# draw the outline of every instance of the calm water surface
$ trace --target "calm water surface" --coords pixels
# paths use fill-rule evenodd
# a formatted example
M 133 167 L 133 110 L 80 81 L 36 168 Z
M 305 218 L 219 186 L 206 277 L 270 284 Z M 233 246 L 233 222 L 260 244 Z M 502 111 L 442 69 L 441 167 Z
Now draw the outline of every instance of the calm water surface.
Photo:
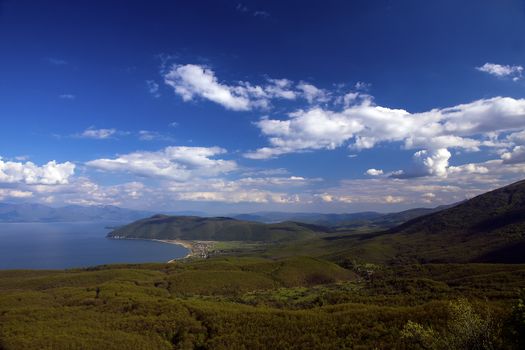
M 187 248 L 177 245 L 141 240 L 112 240 L 104 237 L 111 230 L 104 227 L 109 225 L 114 226 L 119 223 L 0 223 L 0 269 L 57 269 L 92 266 L 104 264 L 119 263 L 165 262 L 172 259 L 184 257 L 188 252 Z

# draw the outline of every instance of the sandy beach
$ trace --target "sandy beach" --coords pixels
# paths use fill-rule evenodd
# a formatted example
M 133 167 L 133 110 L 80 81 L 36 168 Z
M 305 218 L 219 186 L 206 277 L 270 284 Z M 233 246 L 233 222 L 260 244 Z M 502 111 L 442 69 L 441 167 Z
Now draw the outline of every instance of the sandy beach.
M 168 263 L 172 263 L 178 260 L 189 258 L 195 256 L 195 250 L 194 243 L 190 241 L 176 240 L 165 240 L 153 239 L 151 240 L 156 241 L 164 243 L 180 245 L 184 247 L 189 250 L 188 254 L 184 257 L 182 258 L 172 259 L 168 261 Z

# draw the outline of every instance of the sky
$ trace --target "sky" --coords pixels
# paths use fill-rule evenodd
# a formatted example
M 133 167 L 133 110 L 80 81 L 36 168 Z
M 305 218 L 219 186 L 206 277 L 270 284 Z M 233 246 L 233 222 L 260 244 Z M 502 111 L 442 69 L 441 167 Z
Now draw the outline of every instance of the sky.
M 213 214 L 266 211 L 317 212 L 398 211 L 415 207 L 430 207 L 457 202 L 525 178 L 525 2 L 514 0 L 439 1 L 371 0 L 339 1 L 137 1 L 55 1 L 0 0 L 0 202 L 26 202 L 52 205 L 109 205 L 157 211 L 195 210 Z

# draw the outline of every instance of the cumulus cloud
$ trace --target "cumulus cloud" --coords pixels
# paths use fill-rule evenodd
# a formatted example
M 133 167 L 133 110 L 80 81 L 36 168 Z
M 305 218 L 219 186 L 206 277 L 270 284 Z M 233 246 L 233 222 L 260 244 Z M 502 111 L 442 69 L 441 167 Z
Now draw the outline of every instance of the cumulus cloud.
M 218 174 L 231 172 L 237 168 L 237 164 L 232 160 L 214 159 L 215 156 L 226 153 L 226 150 L 218 147 L 197 147 L 171 146 L 159 151 L 153 152 L 148 152 L 144 151 L 125 154 L 112 159 L 98 159 L 87 162 L 86 164 L 91 167 L 106 171 L 119 172 L 125 172 L 144 177 L 157 177 L 181 181 L 187 180 L 195 176 L 207 177 L 214 176 Z
M 368 169 L 365 173 L 367 175 L 374 176 L 378 176 L 383 174 L 383 170 L 379 169 L 378 169 L 370 168 L 372 169 Z
M 85 130 L 80 134 L 78 136 L 83 138 L 100 139 L 107 139 L 113 136 L 117 133 L 117 130 L 112 128 L 110 129 L 96 129 L 91 127 Z
M 519 65 L 512 65 L 514 66 L 507 65 L 503 65 L 491 63 L 486 63 L 480 67 L 476 67 L 477 70 L 484 72 L 497 77 L 509 77 L 516 81 L 522 78 L 523 67 Z
M 405 149 L 419 149 L 414 156 L 414 167 L 392 175 L 403 177 L 412 177 L 432 175 L 445 177 L 451 155 L 448 149 L 462 149 L 468 151 L 478 151 L 483 147 L 499 149 L 524 140 L 525 118 L 525 99 L 516 99 L 504 97 L 487 98 L 447 108 L 437 109 L 419 113 L 411 113 L 402 109 L 395 109 L 374 105 L 371 99 L 362 99 L 338 111 L 317 107 L 290 113 L 285 120 L 263 117 L 255 124 L 268 139 L 270 145 L 245 154 L 245 157 L 253 159 L 266 159 L 289 153 L 325 149 L 332 149 L 345 145 L 355 150 L 370 149 L 380 143 L 391 142 L 400 142 Z M 511 132 L 505 139 L 499 140 L 500 135 Z M 510 154 L 505 156 L 508 162 L 513 158 Z M 515 159 L 519 160 L 518 152 Z
M 432 152 L 426 150 L 422 150 L 415 153 L 413 157 L 413 165 L 411 169 L 407 170 L 403 170 L 396 172 L 392 175 L 393 177 L 404 178 L 427 176 L 436 176 L 443 177 L 447 176 L 447 169 L 449 164 L 449 160 L 451 156 L 450 152 L 445 147 Z
M 347 118 L 342 114 L 326 111 L 320 108 L 314 108 L 307 111 L 300 110 L 289 115 L 291 119 L 285 120 L 276 120 L 264 118 L 257 122 L 256 124 L 261 130 L 263 134 L 269 136 L 269 140 L 273 147 L 269 148 L 262 148 L 254 152 L 245 153 L 245 157 L 253 159 L 260 159 L 271 158 L 282 154 L 306 150 L 325 149 L 333 149 L 340 146 L 347 140 L 353 137 L 356 132 L 361 131 L 363 127 L 358 121 Z
M 39 166 L 31 162 L 20 162 L 4 161 L 0 156 L 0 183 L 14 183 L 37 184 L 55 185 L 68 183 L 70 177 L 74 174 L 75 164 L 70 162 L 58 163 L 55 161 L 51 161 L 41 166 Z

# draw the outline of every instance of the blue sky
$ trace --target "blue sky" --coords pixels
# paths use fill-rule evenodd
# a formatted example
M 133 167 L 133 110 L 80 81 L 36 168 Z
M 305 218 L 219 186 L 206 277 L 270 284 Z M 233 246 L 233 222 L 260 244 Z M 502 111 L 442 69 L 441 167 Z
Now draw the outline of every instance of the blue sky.
M 0 1 L 0 202 L 39 202 L 57 206 L 67 204 L 108 204 L 152 210 L 200 210 L 215 214 L 266 210 L 344 212 L 368 210 L 395 211 L 418 206 L 433 206 L 458 201 L 523 178 L 525 170 L 525 37 L 525 5 L 523 1 L 223 1 Z

